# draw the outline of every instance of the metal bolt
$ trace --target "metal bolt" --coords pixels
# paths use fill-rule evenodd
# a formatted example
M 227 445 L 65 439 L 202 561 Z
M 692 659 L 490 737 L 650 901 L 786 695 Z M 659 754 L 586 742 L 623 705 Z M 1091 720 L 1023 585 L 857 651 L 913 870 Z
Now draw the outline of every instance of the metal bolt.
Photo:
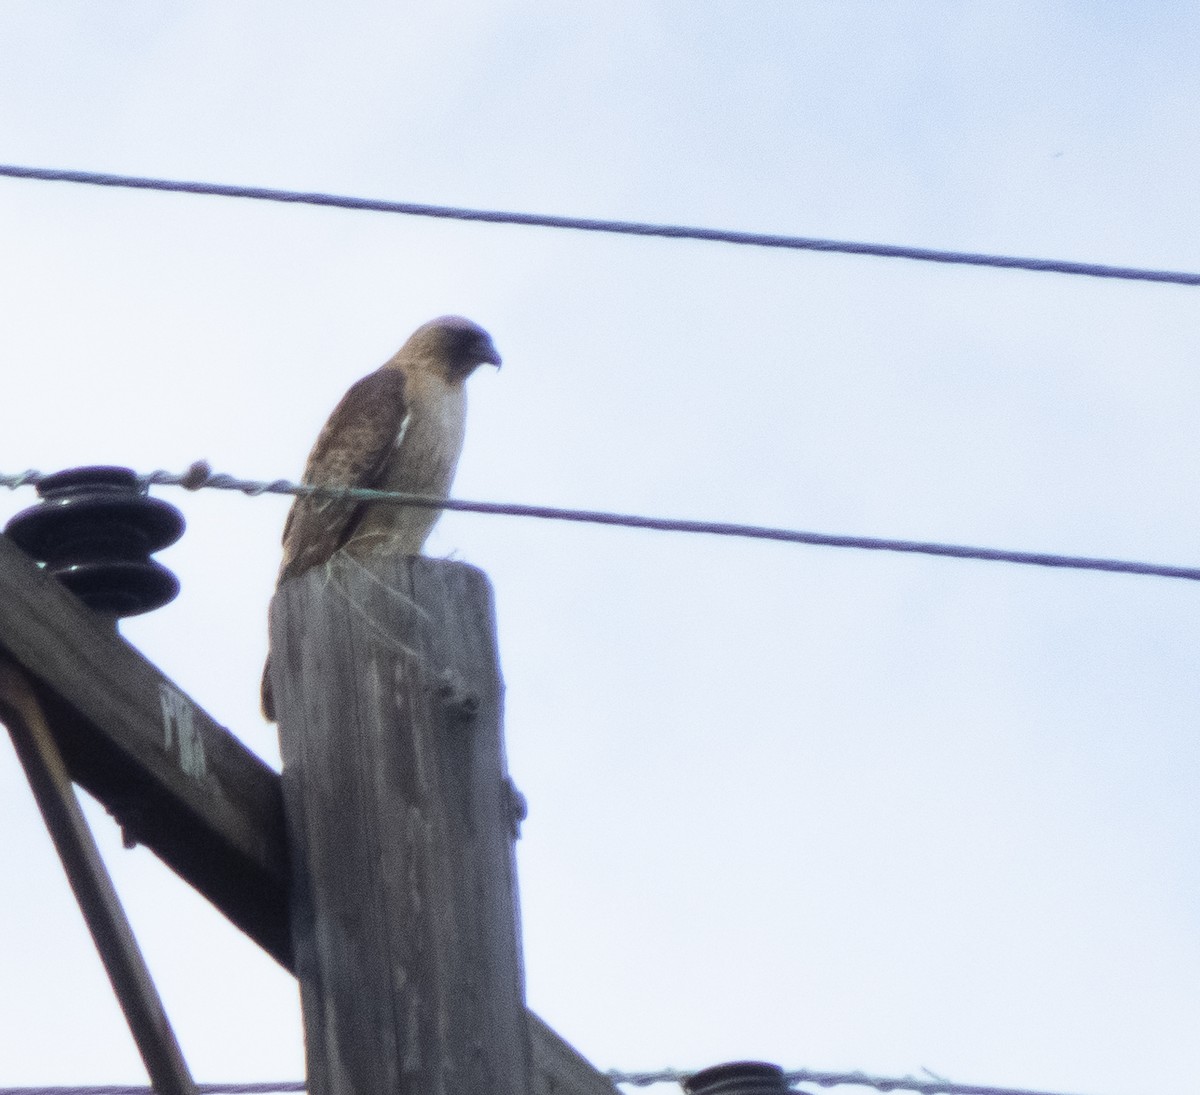
M 468 688 L 465 681 L 457 671 L 447 668 L 441 675 L 438 694 L 446 710 L 460 721 L 465 722 L 473 720 L 478 711 L 480 704 L 478 696 Z

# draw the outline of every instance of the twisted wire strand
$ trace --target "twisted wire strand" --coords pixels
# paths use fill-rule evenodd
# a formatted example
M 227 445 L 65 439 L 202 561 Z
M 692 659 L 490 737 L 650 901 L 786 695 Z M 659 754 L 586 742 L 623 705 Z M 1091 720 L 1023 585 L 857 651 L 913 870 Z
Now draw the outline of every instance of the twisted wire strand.
M 463 500 L 364 488 L 352 488 L 298 483 L 287 480 L 249 480 L 213 472 L 205 461 L 197 461 L 182 473 L 158 470 L 137 477 L 142 484 L 181 486 L 189 490 L 216 489 L 236 491 L 253 497 L 265 494 L 303 495 L 497 515 L 545 519 L 667 532 L 691 533 L 832 547 L 936 556 L 1064 569 L 1085 570 L 1200 581 L 1200 568 L 1105 558 L 1064 555 L 922 541 L 834 534 L 725 522 L 670 518 L 548 506 Z M 0 485 L 12 488 L 39 483 L 42 473 L 30 470 L 14 475 L 0 475 Z
M 0 164 L 0 177 L 227 197 L 489 223 L 567 229 L 615 234 L 724 243 L 784 249 L 837 253 L 932 262 L 1194 286 L 1200 285 L 1200 274 L 1038 258 L 975 253 L 917 247 L 688 226 L 477 209 L 364 198 L 316 192 L 140 177 L 94 172 Z
M 155 1095 L 153 1088 L 147 1085 L 112 1085 L 51 1086 L 1 1087 L 0 1095 Z M 305 1092 L 308 1086 L 302 1081 L 286 1081 L 281 1082 L 233 1083 L 201 1083 L 194 1086 L 200 1095 L 269 1095 Z
M 940 1078 L 927 1080 L 911 1076 L 897 1077 L 874 1076 L 863 1072 L 832 1072 L 801 1069 L 786 1071 L 784 1077 L 788 1085 L 813 1084 L 823 1087 L 850 1085 L 869 1087 L 881 1092 L 910 1091 L 923 1095 L 1066 1095 L 1039 1090 L 956 1083 Z M 85 1085 L 77 1086 L 0 1087 L 0 1095 L 154 1095 L 152 1087 L 143 1085 Z M 285 1095 L 307 1091 L 303 1081 L 197 1084 L 196 1089 L 202 1095 Z M 661 1083 L 681 1084 L 694 1073 L 668 1069 L 654 1072 L 633 1072 L 609 1071 L 606 1075 L 615 1084 L 643 1087 Z
M 784 1078 L 790 1088 L 800 1084 L 828 1087 L 851 1085 L 869 1087 L 881 1092 L 910 1091 L 925 1095 L 1065 1095 L 1041 1090 L 957 1083 L 940 1077 L 922 1078 L 910 1076 L 896 1077 L 875 1076 L 861 1071 L 841 1072 L 801 1069 L 784 1071 Z M 609 1071 L 606 1075 L 616 1084 L 645 1087 L 661 1083 L 683 1084 L 694 1072 L 666 1069 L 655 1072 L 629 1072 Z

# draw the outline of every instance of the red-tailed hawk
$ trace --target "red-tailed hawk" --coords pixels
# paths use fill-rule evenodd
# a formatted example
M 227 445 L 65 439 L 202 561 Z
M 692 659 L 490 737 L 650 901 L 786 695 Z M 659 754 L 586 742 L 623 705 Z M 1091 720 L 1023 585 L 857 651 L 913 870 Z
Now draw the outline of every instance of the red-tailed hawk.
M 320 433 L 307 461 L 303 483 L 370 488 L 447 497 L 464 441 L 467 378 L 481 363 L 502 364 L 488 332 L 466 318 L 446 315 L 421 326 L 388 362 L 349 388 Z M 360 556 L 382 553 L 418 555 L 442 510 L 382 503 L 366 503 L 316 496 L 298 496 L 289 512 L 283 531 L 283 558 L 277 584 L 329 560 L 336 550 L 344 550 Z M 269 721 L 275 718 L 268 657 L 262 680 L 262 710 Z

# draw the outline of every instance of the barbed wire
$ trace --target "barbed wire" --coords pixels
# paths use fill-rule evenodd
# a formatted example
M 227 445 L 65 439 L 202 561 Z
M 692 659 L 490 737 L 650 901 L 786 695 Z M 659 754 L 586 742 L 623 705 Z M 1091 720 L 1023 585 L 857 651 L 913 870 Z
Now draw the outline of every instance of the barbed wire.
M 869 1087 L 881 1092 L 910 1091 L 925 1095 L 1065 1095 L 1041 1090 L 956 1083 L 933 1074 L 927 1079 L 912 1076 L 890 1077 L 872 1075 L 861 1071 L 840 1072 L 801 1069 L 784 1071 L 784 1078 L 789 1087 L 801 1084 L 828 1087 L 847 1085 Z M 616 1084 L 644 1087 L 662 1083 L 681 1084 L 695 1072 L 666 1069 L 655 1072 L 626 1072 L 610 1071 L 605 1075 Z
M 688 226 L 475 209 L 269 188 L 163 179 L 71 170 L 0 164 L 0 176 L 29 180 L 64 182 L 99 186 L 228 197 L 499 224 L 567 229 L 584 231 L 868 256 L 933 262 L 1195 286 L 1200 285 L 1200 274 L 1048 259 L 964 252 L 917 247 Z
M 206 461 L 197 461 L 182 473 L 158 470 L 136 477 L 146 486 L 159 485 L 180 486 L 190 490 L 213 489 L 236 491 L 253 497 L 268 494 L 311 496 L 505 516 L 532 518 L 669 532 L 690 533 L 821 546 L 913 554 L 1064 569 L 1085 570 L 1200 581 L 1200 568 L 1125 560 L 1002 549 L 935 542 L 834 534 L 725 522 L 671 518 L 516 503 L 474 501 L 382 490 L 297 483 L 287 480 L 248 480 L 213 471 Z M 31 469 L 21 473 L 0 476 L 0 485 L 14 489 L 39 483 L 44 474 Z
M 48 1086 L 0 1087 L 0 1095 L 155 1095 L 153 1088 L 147 1085 L 82 1085 L 78 1086 Z M 287 1081 L 283 1082 L 231 1083 L 201 1083 L 195 1085 L 195 1090 L 201 1095 L 269 1095 L 306 1092 L 308 1086 L 302 1081 Z
M 941 1078 L 927 1080 L 912 1076 L 894 1077 L 875 1076 L 862 1072 L 831 1072 L 800 1069 L 783 1072 L 787 1085 L 810 1084 L 825 1087 L 848 1085 L 870 1087 L 880 1092 L 911 1091 L 923 1095 L 1066 1095 L 1039 1090 L 955 1083 Z M 143 1085 L 85 1085 L 77 1086 L 0 1087 L 0 1095 L 154 1095 L 153 1088 Z M 199 1095 L 281 1095 L 306 1092 L 304 1081 L 285 1081 L 276 1083 L 208 1083 L 195 1085 Z M 695 1073 L 668 1069 L 655 1072 L 622 1072 L 613 1070 L 604 1074 L 615 1084 L 644 1087 L 662 1083 L 681 1084 Z

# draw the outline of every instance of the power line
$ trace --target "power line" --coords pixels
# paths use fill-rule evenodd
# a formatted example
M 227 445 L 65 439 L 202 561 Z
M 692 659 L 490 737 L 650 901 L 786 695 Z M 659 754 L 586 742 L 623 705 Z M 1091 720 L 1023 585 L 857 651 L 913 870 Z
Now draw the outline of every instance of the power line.
M 153 1088 L 145 1085 L 83 1085 L 79 1086 L 37 1086 L 0 1088 L 0 1095 L 155 1095 Z M 194 1085 L 200 1095 L 269 1095 L 306 1092 L 308 1086 L 302 1081 L 234 1083 L 204 1083 Z
M 228 197 L 500 224 L 568 229 L 615 234 L 724 243 L 782 249 L 827 252 L 912 260 L 1195 286 L 1200 285 L 1200 274 L 1025 257 L 985 254 L 876 243 L 837 240 L 699 227 L 462 208 L 279 189 L 9 165 L 0 165 L 0 177 Z
M 461 500 L 370 489 L 301 484 L 285 480 L 248 480 L 213 472 L 205 461 L 197 461 L 181 474 L 159 470 L 138 477 L 144 484 L 182 486 L 189 490 L 216 489 L 236 491 L 253 497 L 267 494 L 302 495 L 496 515 L 544 519 L 658 531 L 701 534 L 832 547 L 926 555 L 1066 569 L 1089 570 L 1200 581 L 1200 568 L 1103 558 L 1086 557 L 908 540 L 833 534 L 734 523 L 658 517 L 536 505 Z M 43 476 L 33 469 L 15 475 L 0 475 L 0 486 L 17 487 L 37 484 Z
M 800 1084 L 812 1084 L 822 1087 L 849 1085 L 870 1087 L 882 1092 L 910 1091 L 925 1095 L 1056 1095 L 1049 1092 L 1029 1089 L 955 1083 L 940 1077 L 925 1079 L 911 1076 L 895 1077 L 874 1076 L 860 1071 L 850 1072 L 836 1072 L 801 1069 L 785 1071 L 784 1077 L 789 1086 Z M 694 1074 L 686 1071 L 668 1069 L 655 1072 L 631 1073 L 611 1071 L 606 1074 L 614 1083 L 642 1087 L 663 1083 L 681 1083 Z
M 881 1077 L 859 1072 L 832 1072 L 808 1070 L 790 1070 L 783 1074 L 789 1086 L 797 1084 L 813 1084 L 824 1087 L 851 1085 L 870 1087 L 882 1092 L 910 1091 L 925 1095 L 1057 1095 L 1051 1092 L 982 1085 L 958 1084 L 942 1079 L 927 1080 L 914 1077 Z M 87 1085 L 79 1086 L 0 1087 L 0 1095 L 154 1095 L 152 1088 L 142 1085 Z M 199 1095 L 281 1095 L 306 1092 L 305 1082 L 287 1081 L 276 1083 L 209 1083 L 195 1085 Z M 605 1074 L 613 1083 L 643 1087 L 661 1083 L 681 1083 L 694 1073 L 676 1070 L 634 1073 L 613 1070 Z

